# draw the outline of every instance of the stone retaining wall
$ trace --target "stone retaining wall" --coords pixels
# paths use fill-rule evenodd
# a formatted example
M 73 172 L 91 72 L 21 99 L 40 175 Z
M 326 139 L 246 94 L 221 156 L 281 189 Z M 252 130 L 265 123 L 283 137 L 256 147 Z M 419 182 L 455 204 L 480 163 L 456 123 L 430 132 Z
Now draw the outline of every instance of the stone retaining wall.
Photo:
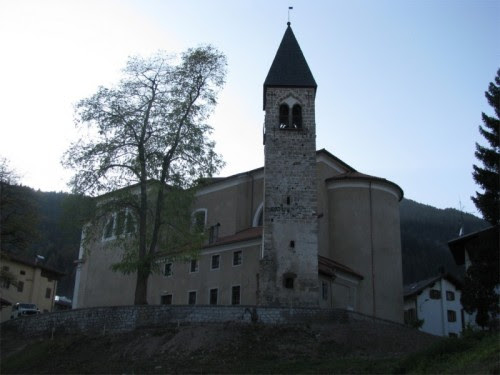
M 391 324 L 398 324 L 339 309 L 299 308 L 278 308 L 247 306 L 184 306 L 144 305 L 142 306 L 120 306 L 87 308 L 49 313 L 6 321 L 1 324 L 1 330 L 15 331 L 24 336 L 34 336 L 50 334 L 88 333 L 125 332 L 143 328 L 159 328 L 171 325 L 187 325 L 191 324 L 232 322 L 274 324 L 302 324 L 333 321 L 344 322 L 351 320 L 374 320 Z

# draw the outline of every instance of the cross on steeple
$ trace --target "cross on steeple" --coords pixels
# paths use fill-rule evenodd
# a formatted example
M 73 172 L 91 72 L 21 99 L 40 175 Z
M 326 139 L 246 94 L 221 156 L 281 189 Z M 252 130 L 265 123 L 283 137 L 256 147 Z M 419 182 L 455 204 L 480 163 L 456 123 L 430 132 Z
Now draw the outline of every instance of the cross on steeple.
M 290 20 L 290 10 L 293 10 L 293 7 L 288 7 L 288 20 L 287 24 L 289 27 L 291 23 Z

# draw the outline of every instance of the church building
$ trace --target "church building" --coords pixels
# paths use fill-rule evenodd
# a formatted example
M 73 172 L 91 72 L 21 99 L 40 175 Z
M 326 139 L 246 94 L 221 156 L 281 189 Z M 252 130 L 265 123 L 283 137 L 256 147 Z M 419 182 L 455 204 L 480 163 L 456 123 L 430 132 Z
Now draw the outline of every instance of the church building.
M 315 100 L 317 85 L 289 23 L 264 83 L 263 104 L 265 113 L 264 138 L 265 166 L 224 178 L 211 178 L 197 190 L 193 218 L 207 229 L 209 239 L 196 258 L 186 262 L 168 261 L 162 265 L 162 273 L 150 276 L 148 288 L 149 304 L 254 305 L 273 306 L 342 308 L 397 322 L 403 322 L 403 291 L 399 207 L 404 192 L 399 186 L 388 180 L 361 173 L 324 149 L 316 151 Z M 127 276 L 110 271 L 109 266 L 121 258 L 119 251 L 106 249 L 113 236 L 96 239 L 88 256 L 82 250 L 78 261 L 73 308 L 134 304 L 135 275 Z

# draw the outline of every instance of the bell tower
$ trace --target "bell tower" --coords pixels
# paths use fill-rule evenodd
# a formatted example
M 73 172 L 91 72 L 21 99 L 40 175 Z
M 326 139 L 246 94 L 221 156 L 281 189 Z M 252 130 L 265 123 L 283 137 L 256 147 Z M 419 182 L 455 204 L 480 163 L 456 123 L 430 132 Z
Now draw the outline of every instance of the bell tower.
M 264 84 L 264 98 L 265 121 L 264 148 L 265 152 L 264 185 L 263 243 L 259 274 L 259 288 L 258 303 L 262 305 L 279 306 L 315 306 L 319 305 L 317 195 L 315 109 L 315 97 L 317 86 L 289 23 L 286 30 Z

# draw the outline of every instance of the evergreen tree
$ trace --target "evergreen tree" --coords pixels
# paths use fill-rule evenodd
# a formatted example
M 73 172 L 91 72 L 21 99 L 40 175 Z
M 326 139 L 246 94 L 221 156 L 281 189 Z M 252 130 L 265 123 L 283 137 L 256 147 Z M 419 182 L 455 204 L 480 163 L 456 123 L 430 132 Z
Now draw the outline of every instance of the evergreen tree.
M 482 232 L 480 241 L 469 245 L 468 251 L 471 258 L 471 265 L 467 268 L 461 298 L 461 302 L 466 312 L 471 313 L 476 312 L 476 323 L 484 328 L 497 322 L 496 318 L 499 310 L 498 301 L 498 295 L 496 288 L 499 283 L 499 249 L 498 226 Z M 493 225 L 499 225 L 500 195 L 499 189 L 500 181 L 500 135 L 499 131 L 500 123 L 500 68 L 494 81 L 490 83 L 488 90 L 485 94 L 489 104 L 493 107 L 496 117 L 491 117 L 482 112 L 483 126 L 479 126 L 479 131 L 488 142 L 492 148 L 485 147 L 476 143 L 476 157 L 483 163 L 483 168 L 474 165 L 473 178 L 484 189 L 484 193 L 476 192 L 476 197 L 471 197 L 477 207 L 481 212 L 484 218 Z
M 500 121 L 500 69 L 498 69 L 495 81 L 490 83 L 488 90 L 485 94 L 489 104 L 493 107 L 496 117 L 491 117 L 482 112 L 482 116 L 484 127 L 480 125 L 479 130 L 481 134 L 490 144 L 491 148 L 484 147 L 476 143 L 476 150 L 475 155 L 483 164 L 483 168 L 474 165 L 473 177 L 476 183 L 484 189 L 484 193 L 476 192 L 476 197 L 471 197 L 476 206 L 480 211 L 485 219 L 494 225 L 499 223 L 500 199 L 499 187 L 500 185 L 500 135 L 499 131 Z

